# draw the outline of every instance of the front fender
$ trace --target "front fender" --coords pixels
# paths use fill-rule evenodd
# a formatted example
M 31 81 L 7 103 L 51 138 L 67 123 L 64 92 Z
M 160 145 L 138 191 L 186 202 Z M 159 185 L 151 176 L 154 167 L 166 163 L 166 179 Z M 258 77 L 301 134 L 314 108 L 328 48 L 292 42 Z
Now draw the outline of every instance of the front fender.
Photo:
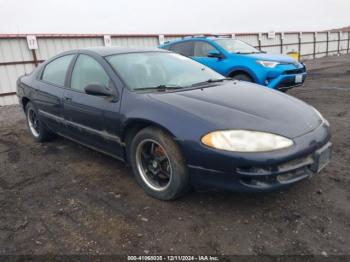
M 198 118 L 198 116 L 185 111 L 179 108 L 160 101 L 153 98 L 147 94 L 137 94 L 126 92 L 123 97 L 121 112 L 123 116 L 122 129 L 124 128 L 133 121 L 141 121 L 150 123 L 159 126 L 168 131 L 178 140 L 192 140 L 202 136 L 210 127 L 208 127 L 208 122 Z

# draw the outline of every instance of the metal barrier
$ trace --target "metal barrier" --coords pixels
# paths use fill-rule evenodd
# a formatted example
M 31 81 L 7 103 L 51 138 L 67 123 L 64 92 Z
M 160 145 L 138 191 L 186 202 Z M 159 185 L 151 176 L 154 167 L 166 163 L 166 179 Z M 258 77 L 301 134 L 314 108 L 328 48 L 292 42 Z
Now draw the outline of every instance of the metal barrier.
M 19 76 L 30 72 L 40 63 L 62 51 L 79 48 L 95 46 L 112 45 L 116 46 L 141 47 L 155 47 L 164 41 L 169 41 L 190 35 L 191 34 L 167 34 L 163 35 L 149 34 L 135 34 L 131 35 L 113 34 L 109 35 L 95 34 L 36 34 L 34 38 L 36 40 L 34 49 L 30 49 L 30 40 L 26 34 L 12 34 L 0 35 L 0 106 L 18 103 L 15 93 L 16 87 L 16 81 Z M 280 54 L 286 54 L 290 52 L 299 52 L 302 60 L 318 58 L 324 56 L 349 53 L 350 45 L 350 32 L 300 32 L 276 33 L 272 32 L 268 33 L 251 33 L 229 34 L 230 36 L 244 41 L 262 50 L 273 53 Z M 208 36 L 212 34 L 201 34 Z

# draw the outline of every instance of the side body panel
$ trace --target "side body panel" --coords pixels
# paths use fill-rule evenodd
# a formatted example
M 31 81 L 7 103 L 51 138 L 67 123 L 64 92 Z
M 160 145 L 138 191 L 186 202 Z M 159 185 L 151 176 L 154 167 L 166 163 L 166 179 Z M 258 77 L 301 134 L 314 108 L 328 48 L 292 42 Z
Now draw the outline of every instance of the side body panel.
M 91 95 L 68 88 L 64 91 L 63 100 L 63 105 L 64 119 L 67 125 L 68 136 L 82 143 L 120 158 L 124 157 L 124 149 L 119 136 L 120 118 L 119 112 L 122 90 L 122 85 L 104 59 L 92 53 L 86 52 L 79 52 L 82 54 L 90 56 L 100 64 L 111 80 L 110 88 L 113 88 L 116 99 L 109 97 L 104 97 Z M 74 65 L 69 72 L 68 80 L 69 86 Z

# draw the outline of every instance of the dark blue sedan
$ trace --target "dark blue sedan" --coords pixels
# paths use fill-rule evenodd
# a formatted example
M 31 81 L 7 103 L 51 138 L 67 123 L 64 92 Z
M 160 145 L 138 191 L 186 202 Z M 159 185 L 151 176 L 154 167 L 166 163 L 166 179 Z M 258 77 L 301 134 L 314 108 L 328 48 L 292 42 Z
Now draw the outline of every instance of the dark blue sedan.
M 315 108 L 295 98 L 273 90 L 262 88 L 255 84 L 228 79 L 199 63 L 183 56 L 163 50 L 151 49 L 92 48 L 65 52 L 45 62 L 32 73 L 20 78 L 17 83 L 17 93 L 26 115 L 30 133 L 37 142 L 48 141 L 55 133 L 129 163 L 132 167 L 137 181 L 149 195 L 164 200 L 174 199 L 185 193 L 191 186 L 244 191 L 268 191 L 287 187 L 318 172 L 329 162 L 331 150 L 329 124 Z

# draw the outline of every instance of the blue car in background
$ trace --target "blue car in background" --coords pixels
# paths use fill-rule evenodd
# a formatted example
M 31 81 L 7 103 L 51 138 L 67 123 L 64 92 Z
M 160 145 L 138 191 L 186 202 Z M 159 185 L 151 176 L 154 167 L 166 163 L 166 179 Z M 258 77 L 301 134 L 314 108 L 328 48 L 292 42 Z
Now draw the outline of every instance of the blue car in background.
M 282 55 L 268 54 L 240 40 L 224 37 L 216 37 L 194 36 L 192 37 L 186 37 L 182 39 L 164 43 L 160 48 L 166 49 L 183 55 L 191 58 L 211 68 L 224 76 L 239 80 L 251 82 L 266 86 L 272 89 L 277 89 L 283 91 L 295 87 L 300 86 L 304 83 L 307 74 L 305 65 L 286 55 Z

